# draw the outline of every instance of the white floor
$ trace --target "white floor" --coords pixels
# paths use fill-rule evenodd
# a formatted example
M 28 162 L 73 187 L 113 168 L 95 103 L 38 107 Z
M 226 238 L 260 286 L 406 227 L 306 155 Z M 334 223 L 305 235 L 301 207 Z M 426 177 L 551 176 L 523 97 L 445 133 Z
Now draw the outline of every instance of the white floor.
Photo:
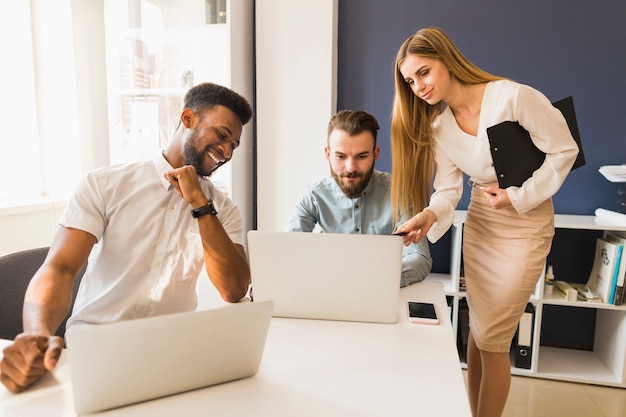
M 513 376 L 508 400 L 502 417 L 626 417 L 626 389 L 555 381 L 537 378 L 518 376 Z

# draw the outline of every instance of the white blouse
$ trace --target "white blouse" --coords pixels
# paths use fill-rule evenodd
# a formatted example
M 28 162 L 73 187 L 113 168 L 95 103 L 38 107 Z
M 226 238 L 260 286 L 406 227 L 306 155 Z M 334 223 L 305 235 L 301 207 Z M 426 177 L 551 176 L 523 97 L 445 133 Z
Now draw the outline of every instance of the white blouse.
M 527 212 L 553 196 L 561 186 L 575 161 L 578 151 L 578 147 L 561 112 L 540 92 L 529 86 L 506 80 L 500 80 L 487 83 L 482 101 L 477 136 L 465 133 L 458 125 L 449 106 L 433 123 L 434 151 L 436 167 L 434 182 L 434 191 L 428 207 L 436 213 L 438 220 L 429 231 L 428 238 L 433 244 L 448 230 L 454 219 L 454 211 L 462 195 L 463 189 L 463 173 L 470 175 L 470 180 L 478 184 L 495 183 L 497 179 L 492 160 L 486 129 L 504 121 L 516 121 L 528 131 L 535 145 L 547 155 L 544 163 L 519 187 L 510 187 L 506 190 L 513 206 L 519 213 Z

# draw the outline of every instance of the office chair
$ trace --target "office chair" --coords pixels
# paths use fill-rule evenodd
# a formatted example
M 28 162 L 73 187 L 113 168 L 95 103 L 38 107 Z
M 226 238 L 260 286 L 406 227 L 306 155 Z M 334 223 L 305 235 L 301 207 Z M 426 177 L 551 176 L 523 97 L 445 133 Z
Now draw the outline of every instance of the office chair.
M 43 263 L 48 252 L 48 246 L 14 253 L 0 257 L 0 338 L 12 340 L 23 331 L 22 311 L 25 293 L 31 278 Z M 74 283 L 72 301 L 73 305 L 79 283 L 86 268 L 86 263 L 79 273 Z M 69 317 L 69 312 L 55 333 L 59 337 L 64 337 L 66 321 Z

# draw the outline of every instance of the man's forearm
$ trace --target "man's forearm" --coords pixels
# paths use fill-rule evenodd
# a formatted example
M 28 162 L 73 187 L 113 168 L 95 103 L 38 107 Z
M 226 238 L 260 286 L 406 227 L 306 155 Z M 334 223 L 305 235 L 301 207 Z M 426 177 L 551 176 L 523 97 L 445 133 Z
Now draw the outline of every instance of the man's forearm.
M 250 281 L 250 268 L 242 245 L 235 245 L 227 234 L 217 216 L 207 215 L 198 219 L 203 248 L 206 270 L 209 277 L 223 299 L 228 302 L 236 302 L 246 295 Z
M 68 286 L 64 279 L 55 279 L 50 272 L 44 270 L 38 272 L 33 278 L 29 285 L 25 296 L 23 308 L 23 321 L 24 333 L 44 335 L 53 335 L 67 314 L 71 305 L 72 291 L 72 284 Z

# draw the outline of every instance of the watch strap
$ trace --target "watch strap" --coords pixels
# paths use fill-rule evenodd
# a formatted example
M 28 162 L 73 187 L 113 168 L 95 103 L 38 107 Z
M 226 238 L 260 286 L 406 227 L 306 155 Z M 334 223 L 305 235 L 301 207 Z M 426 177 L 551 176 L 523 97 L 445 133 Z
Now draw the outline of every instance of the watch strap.
M 207 204 L 204 206 L 194 209 L 190 210 L 193 218 L 198 218 L 209 214 L 213 215 L 217 215 L 218 213 L 214 205 L 213 200 L 209 200 Z

